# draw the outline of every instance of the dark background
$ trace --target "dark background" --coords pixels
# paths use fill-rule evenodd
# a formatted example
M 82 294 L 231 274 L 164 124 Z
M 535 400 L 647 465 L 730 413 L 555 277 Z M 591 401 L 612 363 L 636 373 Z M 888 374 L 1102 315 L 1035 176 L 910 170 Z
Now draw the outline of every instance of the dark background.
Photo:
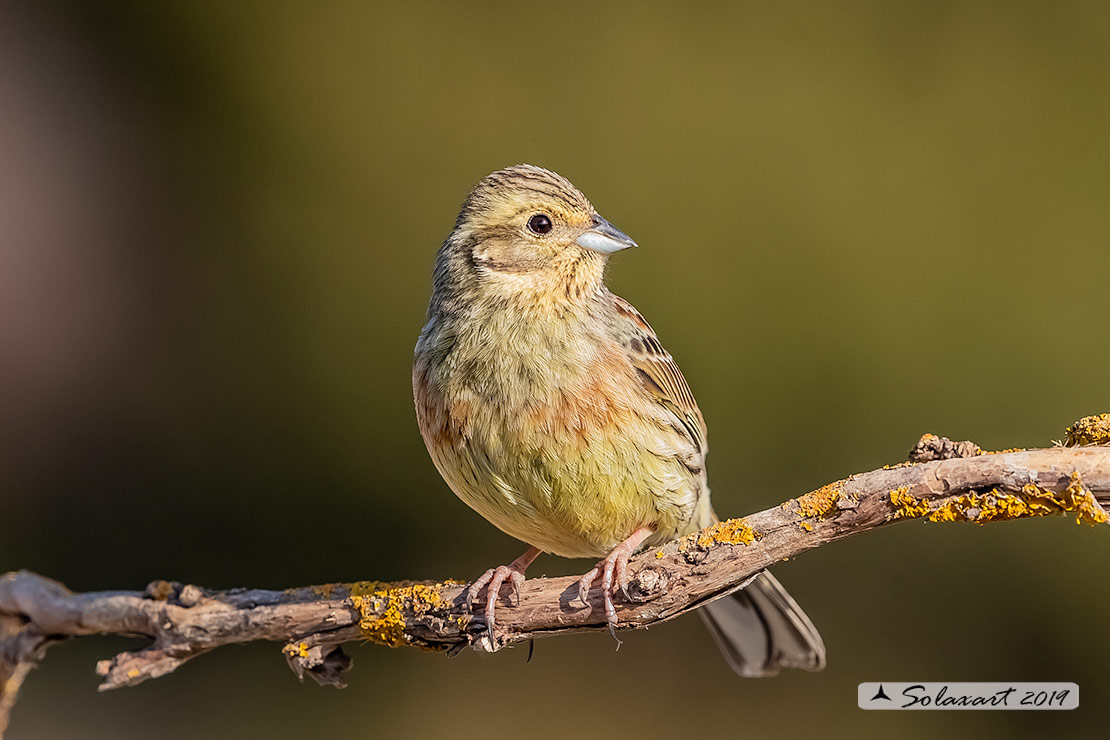
M 973 439 L 988 448 L 1048 445 L 1077 417 L 1110 410 L 1106 298 L 1110 258 L 1110 6 L 1100 3 L 596 3 L 381 4 L 338 2 L 3 3 L 0 14 L 0 570 L 29 567 L 78 589 L 137 588 L 158 577 L 216 586 L 278 587 L 357 579 L 472 577 L 522 550 L 452 496 L 428 459 L 413 416 L 409 370 L 430 287 L 431 261 L 469 187 L 489 171 L 524 160 L 564 173 L 642 247 L 612 260 L 610 285 L 646 315 L 684 369 L 710 425 L 713 499 L 722 514 L 748 514 L 853 472 L 899 461 L 922 432 Z M 138 642 L 91 637 L 54 649 L 28 681 L 9 732 L 13 740 L 60 738 L 411 736 L 456 733 L 496 737 L 891 735 L 918 739 L 952 731 L 984 737 L 1102 736 L 1109 693 L 1107 535 L 1061 518 L 984 527 L 905 524 L 827 547 L 775 569 L 824 633 L 829 669 L 757 681 L 733 677 L 695 617 L 628 635 L 619 654 L 604 634 L 540 641 L 529 665 L 525 649 L 450 659 L 409 650 L 351 646 L 357 666 L 344 692 L 296 683 L 274 644 L 221 649 L 156 682 L 99 696 L 93 663 Z M 857 682 L 876 680 L 1076 680 L 1083 693 L 1077 712 L 866 713 L 854 707 Z M 581 573 L 589 564 L 543 557 L 534 574 Z

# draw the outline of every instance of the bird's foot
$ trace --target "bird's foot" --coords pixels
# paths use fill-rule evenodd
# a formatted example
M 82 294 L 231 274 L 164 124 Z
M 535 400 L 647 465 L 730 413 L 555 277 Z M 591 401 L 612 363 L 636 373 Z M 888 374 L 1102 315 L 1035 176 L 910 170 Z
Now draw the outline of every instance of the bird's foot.
M 469 609 L 472 603 L 477 601 L 483 588 L 488 587 L 485 602 L 484 617 L 487 630 L 490 652 L 495 651 L 497 647 L 494 637 L 495 615 L 495 605 L 503 584 L 508 580 L 512 586 L 517 606 L 520 601 L 520 589 L 525 580 L 525 571 L 540 553 L 538 549 L 533 547 L 509 565 L 504 565 L 489 569 L 468 587 L 465 607 Z
M 578 584 L 578 598 L 589 607 L 589 592 L 593 584 L 600 576 L 607 623 L 612 636 L 620 647 L 621 642 L 616 635 L 617 616 L 613 599 L 615 585 L 628 600 L 628 560 L 645 539 L 652 534 L 652 529 L 640 528 L 618 545 L 590 571 L 583 575 Z

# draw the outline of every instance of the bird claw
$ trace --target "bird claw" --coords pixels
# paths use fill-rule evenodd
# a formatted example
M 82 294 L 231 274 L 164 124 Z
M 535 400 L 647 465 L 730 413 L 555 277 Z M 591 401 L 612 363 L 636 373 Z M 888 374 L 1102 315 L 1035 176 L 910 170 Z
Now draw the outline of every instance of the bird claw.
M 616 640 L 618 650 L 622 643 L 616 635 L 616 629 L 618 621 L 613 599 L 614 591 L 614 582 L 626 600 L 630 600 L 628 590 L 628 561 L 637 548 L 652 534 L 652 530 L 642 526 L 620 543 L 602 560 L 578 581 L 578 598 L 589 607 L 588 595 L 590 589 L 600 574 L 606 620 L 611 636 Z
M 600 574 L 602 593 L 607 625 L 611 635 L 619 648 L 622 643 L 615 633 L 618 621 L 613 598 L 616 586 L 628 601 L 628 561 L 639 543 L 633 543 L 630 539 L 620 544 L 602 561 L 578 581 L 578 597 L 584 605 L 589 606 L 588 593 Z
M 583 606 L 589 607 L 589 592 L 599 573 L 600 568 L 596 565 L 592 570 L 582 576 L 578 583 L 578 594 L 577 598 L 582 602 Z
M 525 570 L 541 552 L 533 547 L 511 564 L 489 569 L 469 586 L 466 593 L 465 608 L 471 612 L 471 603 L 477 601 L 483 588 L 488 588 L 484 608 L 484 620 L 486 625 L 490 652 L 495 651 L 497 647 L 494 637 L 496 602 L 505 581 L 509 581 L 512 586 L 515 599 L 515 606 L 519 606 L 521 599 L 521 589 L 525 581 Z
M 484 617 L 491 650 L 496 650 L 496 645 L 494 639 L 495 617 L 495 606 L 502 587 L 507 580 L 511 584 L 515 598 L 516 606 L 520 605 L 521 587 L 525 580 L 524 572 L 512 565 L 508 566 L 503 565 L 488 570 L 468 587 L 466 603 L 469 610 L 472 603 L 478 600 L 482 590 L 488 586 L 484 608 Z

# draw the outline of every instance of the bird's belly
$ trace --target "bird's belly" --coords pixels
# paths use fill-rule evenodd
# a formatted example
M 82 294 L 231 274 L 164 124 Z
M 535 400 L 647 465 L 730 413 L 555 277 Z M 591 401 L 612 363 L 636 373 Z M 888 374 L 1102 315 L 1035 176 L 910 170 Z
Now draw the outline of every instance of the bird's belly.
M 466 503 L 505 533 L 547 552 L 566 557 L 602 557 L 639 527 L 648 526 L 656 533 L 652 541 L 666 541 L 687 528 L 705 483 L 680 463 L 664 429 L 634 418 L 613 419 L 611 423 L 578 430 L 540 425 L 530 430 L 523 429 L 518 416 L 483 426 L 484 432 L 431 451 L 436 464 L 453 491 Z
M 674 417 L 642 392 L 640 382 L 622 350 L 597 339 L 580 338 L 569 345 L 594 348 L 573 361 L 549 359 L 564 353 L 522 336 L 518 342 L 489 349 L 482 362 L 463 362 L 478 350 L 458 351 L 459 344 L 478 345 L 478 339 L 455 336 L 456 353 L 436 363 L 419 359 L 414 367 L 414 390 L 421 431 L 435 464 L 453 491 L 467 504 L 507 534 L 545 551 L 567 557 L 602 557 L 641 526 L 655 531 L 649 545 L 685 532 L 708 502 L 700 455 Z

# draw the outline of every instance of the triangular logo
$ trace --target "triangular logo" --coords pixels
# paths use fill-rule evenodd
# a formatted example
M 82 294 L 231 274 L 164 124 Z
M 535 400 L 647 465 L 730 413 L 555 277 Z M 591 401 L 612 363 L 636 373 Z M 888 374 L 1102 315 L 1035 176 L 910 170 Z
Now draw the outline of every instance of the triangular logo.
M 886 695 L 882 684 L 880 684 L 878 691 L 871 699 L 873 701 L 879 699 L 883 699 L 889 701 L 893 701 L 890 697 Z

